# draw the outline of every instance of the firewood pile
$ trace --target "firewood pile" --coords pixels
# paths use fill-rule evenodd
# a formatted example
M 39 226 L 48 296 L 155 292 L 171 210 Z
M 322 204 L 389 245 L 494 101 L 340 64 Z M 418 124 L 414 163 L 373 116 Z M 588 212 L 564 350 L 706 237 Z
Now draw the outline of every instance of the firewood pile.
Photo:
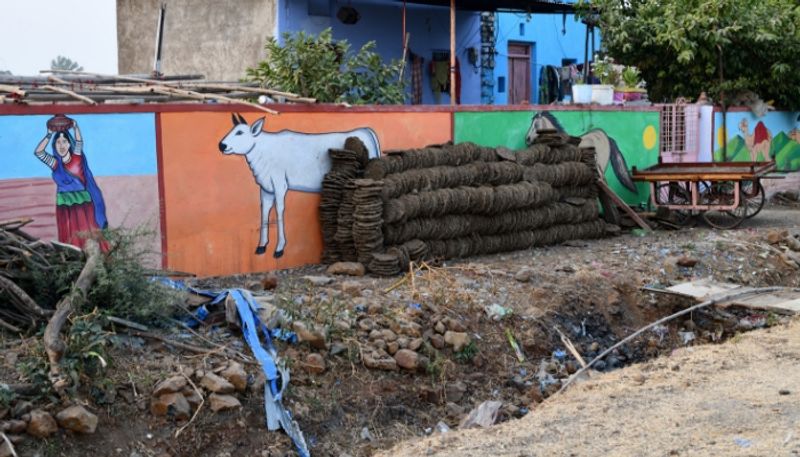
M 56 266 L 70 262 L 83 263 L 83 252 L 74 246 L 53 242 L 47 242 L 34 238 L 22 230 L 25 224 L 31 223 L 31 219 L 20 219 L 0 223 L 0 327 L 15 333 L 25 333 L 47 322 L 54 312 L 54 309 L 41 306 L 31 297 L 35 290 L 37 277 L 54 272 Z
M 276 113 L 262 104 L 248 101 L 262 96 L 264 102 L 307 103 L 316 103 L 315 99 L 303 97 L 291 93 L 260 87 L 255 83 L 212 81 L 205 80 L 202 75 L 183 75 L 151 77 L 144 75 L 102 75 L 93 73 L 72 71 L 51 71 L 49 75 L 37 76 L 0 75 L 0 103 L 25 104 L 78 103 L 91 105 L 121 103 L 208 102 L 245 104 L 259 110 L 271 113 Z
M 362 155 L 353 147 L 330 151 L 334 166 L 323 182 L 321 215 L 325 248 L 323 262 L 360 261 L 375 275 L 392 275 L 407 270 L 410 261 L 458 258 L 554 244 L 570 240 L 602 237 L 606 232 L 606 223 L 599 218 L 596 162 L 594 149 L 579 149 L 580 139 L 553 131 L 540 131 L 537 142 L 526 149 L 514 152 L 504 148 L 488 148 L 469 143 L 449 144 L 413 150 L 393 152 L 364 164 Z

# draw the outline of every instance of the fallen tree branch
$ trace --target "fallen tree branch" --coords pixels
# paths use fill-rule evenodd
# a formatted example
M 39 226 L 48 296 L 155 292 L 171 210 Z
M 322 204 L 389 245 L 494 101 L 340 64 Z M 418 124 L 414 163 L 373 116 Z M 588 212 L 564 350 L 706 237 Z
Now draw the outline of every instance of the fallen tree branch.
M 66 345 L 60 338 L 61 329 L 69 316 L 85 302 L 87 293 L 95 281 L 99 270 L 102 268 L 101 253 L 98 242 L 87 238 L 84 251 L 86 253 L 87 259 L 81 272 L 73 286 L 70 293 L 65 296 L 58 302 L 55 312 L 46 326 L 43 338 L 45 348 L 50 364 L 50 377 L 56 391 L 60 391 L 66 381 L 61 377 L 60 362 L 66 350 Z
M 758 295 L 780 291 L 797 290 L 797 289 L 782 287 L 766 287 L 746 290 L 720 296 L 682 310 L 651 323 L 646 326 L 641 328 L 604 351 L 570 377 L 567 381 L 556 393 L 557 394 L 562 392 L 576 379 L 583 373 L 598 361 L 602 359 L 616 349 L 627 343 L 651 328 L 702 308 L 725 302 L 733 299 L 737 299 L 749 295 Z
M 20 305 L 21 311 L 26 311 L 35 315 L 41 318 L 45 318 L 53 314 L 53 310 L 46 310 L 42 308 L 21 288 L 12 281 L 4 276 L 0 274 L 0 290 L 5 289 L 11 294 L 12 300 L 14 303 Z

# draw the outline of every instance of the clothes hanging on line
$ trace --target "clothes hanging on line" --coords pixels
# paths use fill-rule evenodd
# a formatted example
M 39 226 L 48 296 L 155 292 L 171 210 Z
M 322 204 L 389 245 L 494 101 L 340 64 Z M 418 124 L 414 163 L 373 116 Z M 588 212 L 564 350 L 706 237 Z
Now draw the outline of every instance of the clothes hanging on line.
M 556 67 L 551 65 L 547 65 L 542 67 L 539 80 L 539 104 L 549 104 L 559 100 L 560 84 L 560 70 Z
M 436 104 L 441 104 L 441 93 L 450 93 L 449 57 L 448 60 L 434 60 L 429 63 L 429 73 L 431 86 Z M 455 77 L 456 83 L 455 92 L 456 98 L 455 103 L 460 104 L 461 83 L 460 64 L 459 59 L 455 58 Z

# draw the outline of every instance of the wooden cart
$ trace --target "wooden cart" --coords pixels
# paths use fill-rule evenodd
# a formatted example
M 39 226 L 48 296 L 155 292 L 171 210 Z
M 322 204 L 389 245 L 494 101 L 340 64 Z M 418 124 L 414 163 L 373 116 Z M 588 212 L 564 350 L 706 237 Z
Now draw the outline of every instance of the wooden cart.
M 657 208 L 668 208 L 675 216 L 675 221 L 682 225 L 688 225 L 694 222 L 695 216 L 699 215 L 711 226 L 722 229 L 735 228 L 745 220 L 754 216 L 763 208 L 765 201 L 764 190 L 760 180 L 777 176 L 767 176 L 776 166 L 774 162 L 731 162 L 685 163 L 660 163 L 644 170 L 633 168 L 632 175 L 634 181 L 650 182 L 651 202 Z

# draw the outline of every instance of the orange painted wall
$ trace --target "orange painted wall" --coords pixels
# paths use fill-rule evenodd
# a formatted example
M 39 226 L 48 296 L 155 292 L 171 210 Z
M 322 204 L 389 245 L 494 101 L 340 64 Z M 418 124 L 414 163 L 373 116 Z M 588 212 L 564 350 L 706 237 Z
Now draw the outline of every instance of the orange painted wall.
M 318 207 L 320 199 L 319 194 L 289 191 L 286 198 L 285 229 L 287 242 L 284 255 L 276 260 L 273 256 L 277 237 L 274 209 L 270 219 L 269 244 L 265 255 L 255 255 L 260 226 L 259 186 L 255 182 L 244 157 L 219 153 L 218 143 L 231 128 L 231 113 L 217 112 L 160 113 L 164 224 L 166 241 L 166 268 L 209 276 L 280 269 L 320 262 L 322 241 Z M 419 147 L 452 140 L 451 114 L 444 112 L 379 112 L 333 113 L 314 112 L 267 115 L 264 130 L 272 132 L 286 129 L 309 133 L 341 131 L 370 126 L 377 134 L 383 150 Z M 252 112 L 243 114 L 249 123 L 265 114 Z

